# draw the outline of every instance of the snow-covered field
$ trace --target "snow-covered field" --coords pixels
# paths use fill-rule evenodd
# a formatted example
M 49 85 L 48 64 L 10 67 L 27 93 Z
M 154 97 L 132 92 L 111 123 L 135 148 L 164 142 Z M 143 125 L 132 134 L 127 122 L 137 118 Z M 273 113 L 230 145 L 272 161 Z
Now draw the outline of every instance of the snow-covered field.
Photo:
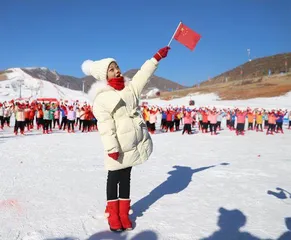
M 263 133 L 248 131 L 245 136 L 237 136 L 226 129 L 216 136 L 200 134 L 183 135 L 179 132 L 153 135 L 154 151 L 148 162 L 132 169 L 132 202 L 134 213 L 132 217 L 137 225 L 133 231 L 116 234 L 110 232 L 104 217 L 106 172 L 103 167 L 103 151 L 98 132 L 84 134 L 80 133 L 70 134 L 57 131 L 53 134 L 43 135 L 39 132 L 27 133 L 27 136 L 14 136 L 11 128 L 0 133 L 0 227 L 0 240 L 37 240 L 42 239 L 53 240 L 71 240 L 78 239 L 95 240 L 99 239 L 138 240 L 183 240 L 206 239 L 210 240 L 255 239 L 277 239 L 285 233 L 287 237 L 279 238 L 285 240 L 289 239 L 291 232 L 287 232 L 287 223 L 290 231 L 291 203 L 291 151 L 290 147 L 291 130 L 285 130 L 285 134 L 267 136 Z
M 132 207 L 134 211 L 132 217 L 136 226 L 133 231 L 116 234 L 110 232 L 104 217 L 106 172 L 103 166 L 103 149 L 98 132 L 85 134 L 80 133 L 70 134 L 57 131 L 52 134 L 44 135 L 36 131 L 23 136 L 14 136 L 11 128 L 0 132 L 0 240 L 73 240 L 77 239 L 88 240 L 106 239 L 129 240 L 188 240 L 205 239 L 209 240 L 264 239 L 291 240 L 291 151 L 290 147 L 291 131 L 285 128 L 285 134 L 270 136 L 248 130 L 245 136 L 237 136 L 228 130 L 223 130 L 216 136 L 201 134 L 183 135 L 179 132 L 153 135 L 154 151 L 149 161 L 142 165 L 135 167 L 132 172 Z M 281 97 L 264 99 L 253 99 L 245 101 L 220 101 L 215 94 L 198 95 L 192 97 L 198 106 L 237 107 L 255 107 L 291 109 L 291 93 Z M 187 105 L 190 98 L 186 97 L 172 101 L 148 100 L 149 104 L 162 106 L 173 105 Z M 51 97 L 56 88 L 53 84 L 43 81 L 46 96 Z M 75 93 L 70 90 L 57 87 L 68 95 L 79 99 L 82 93 Z M 0 96 L 0 101 L 5 100 L 5 96 Z

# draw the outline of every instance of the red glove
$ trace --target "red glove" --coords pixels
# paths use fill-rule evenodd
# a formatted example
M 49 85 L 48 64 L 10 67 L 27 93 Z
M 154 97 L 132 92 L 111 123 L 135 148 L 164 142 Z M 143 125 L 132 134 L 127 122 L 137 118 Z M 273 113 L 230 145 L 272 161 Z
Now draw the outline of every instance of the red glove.
M 158 61 L 159 61 L 163 58 L 167 57 L 168 52 L 170 49 L 170 47 L 168 46 L 165 47 L 160 49 L 154 56 L 154 58 Z
M 119 152 L 115 152 L 113 153 L 109 153 L 108 156 L 113 159 L 116 160 L 118 160 L 119 156 Z

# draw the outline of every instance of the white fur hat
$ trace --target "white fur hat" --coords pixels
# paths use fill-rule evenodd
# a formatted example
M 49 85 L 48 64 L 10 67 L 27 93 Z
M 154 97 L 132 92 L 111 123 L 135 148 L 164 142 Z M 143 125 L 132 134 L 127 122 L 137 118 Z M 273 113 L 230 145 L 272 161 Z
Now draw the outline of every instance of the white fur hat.
M 92 76 L 97 80 L 103 81 L 107 81 L 107 71 L 109 66 L 112 62 L 116 62 L 116 60 L 112 58 L 106 58 L 96 61 L 88 60 L 84 61 L 82 65 L 81 66 L 83 73 L 88 76 Z

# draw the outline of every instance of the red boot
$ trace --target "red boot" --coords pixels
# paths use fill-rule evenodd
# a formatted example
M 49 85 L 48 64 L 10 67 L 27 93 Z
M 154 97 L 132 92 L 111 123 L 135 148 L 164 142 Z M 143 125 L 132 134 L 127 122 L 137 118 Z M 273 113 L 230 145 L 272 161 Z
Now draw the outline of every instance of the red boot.
M 129 214 L 133 213 L 132 212 L 132 210 L 130 208 L 130 199 L 120 199 L 119 202 L 119 215 L 120 219 L 123 229 L 127 231 L 132 230 L 132 223 L 130 219 L 129 218 Z
M 119 232 L 123 231 L 121 223 L 119 216 L 119 200 L 109 200 L 111 201 L 107 201 L 107 205 L 105 211 L 105 216 L 107 217 L 109 226 L 110 226 L 110 230 L 114 232 Z

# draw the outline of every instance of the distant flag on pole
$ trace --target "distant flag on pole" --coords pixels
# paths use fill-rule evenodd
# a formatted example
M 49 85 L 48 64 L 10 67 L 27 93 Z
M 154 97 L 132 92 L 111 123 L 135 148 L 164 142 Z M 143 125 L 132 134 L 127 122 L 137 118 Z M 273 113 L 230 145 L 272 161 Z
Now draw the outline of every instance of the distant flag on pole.
M 174 35 L 174 39 L 176 40 L 188 48 L 193 51 L 197 44 L 201 38 L 201 35 L 197 33 L 193 30 L 181 22 L 180 23 Z

